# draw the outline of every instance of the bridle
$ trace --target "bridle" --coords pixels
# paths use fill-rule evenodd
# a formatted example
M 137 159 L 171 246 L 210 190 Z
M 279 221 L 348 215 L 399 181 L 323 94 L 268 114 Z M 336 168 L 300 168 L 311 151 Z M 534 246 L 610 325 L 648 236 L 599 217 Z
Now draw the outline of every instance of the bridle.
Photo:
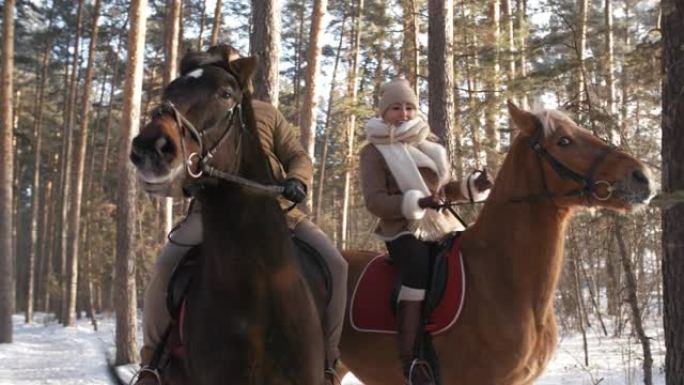
M 159 106 L 155 112 L 156 117 L 165 114 L 172 114 L 180 137 L 181 150 L 187 173 L 193 178 L 197 179 L 201 177 L 205 174 L 254 189 L 261 192 L 277 195 L 283 193 L 283 187 L 278 185 L 265 185 L 237 175 L 225 172 L 214 167 L 208 164 L 215 155 L 220 147 L 225 141 L 233 124 L 234 119 L 239 119 L 240 129 L 243 133 L 247 132 L 243 116 L 241 103 L 237 103 L 228 110 L 229 117 L 227 126 L 213 146 L 205 150 L 204 136 L 205 132 L 197 129 L 177 108 L 171 101 L 166 100 Z M 185 133 L 188 132 L 197 142 L 199 148 L 197 152 L 188 153 L 185 142 Z M 197 163 L 198 171 L 192 169 Z
M 615 189 L 612 183 L 604 180 L 595 180 L 594 175 L 598 167 L 616 147 L 610 145 L 606 145 L 593 161 L 586 174 L 582 175 L 568 167 L 552 155 L 548 151 L 541 143 L 544 131 L 540 121 L 537 121 L 537 129 L 535 135 L 530 138 L 528 143 L 535 153 L 538 161 L 544 192 L 521 197 L 516 197 L 511 200 L 513 202 L 523 202 L 536 201 L 544 199 L 552 200 L 557 197 L 570 197 L 574 196 L 585 197 L 590 204 L 592 198 L 598 201 L 605 201 L 611 198 Z M 556 173 L 559 176 L 563 179 L 569 179 L 578 183 L 581 187 L 564 194 L 557 194 L 550 191 L 548 185 L 543 167 L 543 161 L 546 161 Z M 596 189 L 600 186 L 605 186 L 606 191 L 605 195 L 601 195 Z

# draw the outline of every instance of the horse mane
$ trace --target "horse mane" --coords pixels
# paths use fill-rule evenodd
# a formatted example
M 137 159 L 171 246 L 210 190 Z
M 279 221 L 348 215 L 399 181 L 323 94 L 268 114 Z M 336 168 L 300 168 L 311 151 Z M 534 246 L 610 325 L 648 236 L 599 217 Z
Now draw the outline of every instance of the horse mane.
M 248 86 L 242 89 L 243 95 L 243 99 L 241 104 L 242 112 L 242 118 L 247 128 L 245 134 L 251 145 L 247 149 L 252 151 L 245 151 L 245 148 L 242 149 L 242 159 L 240 163 L 240 173 L 254 178 L 264 183 L 275 183 L 275 178 L 268 162 L 268 159 L 261 144 L 257 127 L 256 118 L 252 104 L 252 98 Z
M 180 75 L 184 76 L 196 69 L 207 66 L 214 66 L 230 72 L 228 63 L 224 57 L 215 52 L 196 52 L 192 51 L 185 54 L 181 60 L 180 67 Z

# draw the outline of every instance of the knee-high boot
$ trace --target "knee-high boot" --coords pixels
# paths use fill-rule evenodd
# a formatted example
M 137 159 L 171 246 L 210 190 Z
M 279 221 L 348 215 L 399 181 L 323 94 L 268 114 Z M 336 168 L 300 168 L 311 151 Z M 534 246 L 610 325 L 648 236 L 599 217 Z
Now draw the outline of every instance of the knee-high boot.
M 407 385 L 435 385 L 434 379 L 429 365 L 424 361 L 417 359 L 417 347 L 422 329 L 422 311 L 423 301 L 413 301 L 403 300 L 398 303 L 397 317 L 398 327 L 398 336 L 399 354 L 402 366 L 404 376 Z

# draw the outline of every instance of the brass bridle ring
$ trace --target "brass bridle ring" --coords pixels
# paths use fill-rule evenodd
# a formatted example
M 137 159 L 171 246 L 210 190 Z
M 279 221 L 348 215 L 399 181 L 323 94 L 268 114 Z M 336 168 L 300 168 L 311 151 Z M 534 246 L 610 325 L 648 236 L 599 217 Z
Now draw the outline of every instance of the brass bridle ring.
M 192 177 L 197 179 L 203 175 L 203 170 L 200 168 L 198 172 L 193 172 L 192 167 L 193 163 L 193 159 L 195 156 L 198 160 L 198 166 L 201 160 L 201 159 L 198 153 L 194 152 L 188 156 L 188 157 L 186 161 L 186 167 L 188 174 Z
M 594 183 L 594 186 L 602 185 L 606 185 L 607 195 L 603 196 L 599 196 L 597 193 L 595 188 L 593 189 L 592 194 L 595 199 L 601 201 L 605 201 L 611 198 L 613 193 L 615 189 L 612 184 L 606 181 L 598 181 Z

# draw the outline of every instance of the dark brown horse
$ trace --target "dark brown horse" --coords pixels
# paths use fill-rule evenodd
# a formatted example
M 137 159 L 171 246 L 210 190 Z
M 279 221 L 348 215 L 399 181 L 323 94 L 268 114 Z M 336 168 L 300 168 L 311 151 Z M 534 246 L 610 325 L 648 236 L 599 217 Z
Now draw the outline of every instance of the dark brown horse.
M 183 188 L 194 196 L 202 208 L 203 242 L 199 250 L 199 276 L 189 288 L 182 331 L 186 357 L 179 361 L 174 355 L 162 373 L 165 383 L 214 384 L 299 384 L 319 385 L 323 383 L 324 353 L 320 316 L 310 289 L 298 268 L 291 236 L 275 196 L 280 190 L 275 183 L 257 135 L 255 119 L 247 86 L 257 61 L 250 57 L 229 62 L 229 52 L 215 49 L 205 53 L 190 53 L 183 58 L 180 77 L 165 87 L 161 106 L 153 113 L 151 120 L 134 140 L 131 158 L 136 166 L 143 184 L 149 192 Z M 235 146 L 227 145 L 230 136 Z
M 649 200 L 653 191 L 646 167 L 636 159 L 607 145 L 558 111 L 544 111 L 534 114 L 519 109 L 509 101 L 509 111 L 518 133 L 496 179 L 494 187 L 477 220 L 461 237 L 462 252 L 465 258 L 466 284 L 465 302 L 460 317 L 454 326 L 432 339 L 439 357 L 443 385 L 530 385 L 542 372 L 554 352 L 557 341 L 553 304 L 554 294 L 562 264 L 564 234 L 567 221 L 576 207 L 603 207 L 626 212 L 641 206 Z M 353 330 L 347 318 L 341 344 L 342 360 L 351 371 L 367 385 L 399 384 L 403 382 L 394 335 L 365 333 Z M 375 253 L 351 252 L 345 254 L 349 261 L 349 287 L 352 291 L 363 268 Z

